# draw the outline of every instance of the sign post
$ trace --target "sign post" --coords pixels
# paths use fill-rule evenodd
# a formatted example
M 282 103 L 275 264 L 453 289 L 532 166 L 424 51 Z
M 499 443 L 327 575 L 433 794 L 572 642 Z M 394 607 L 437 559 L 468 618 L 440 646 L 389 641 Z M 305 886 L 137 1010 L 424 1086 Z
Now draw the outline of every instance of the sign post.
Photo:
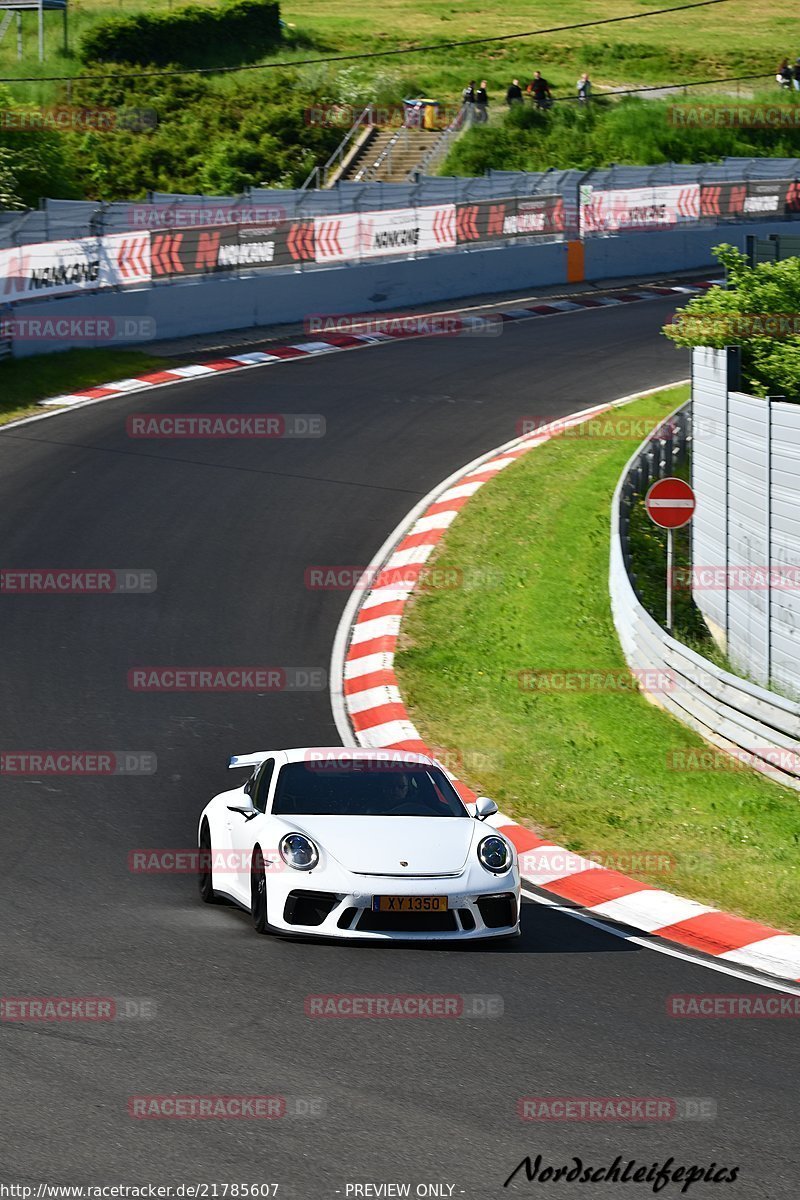
M 649 517 L 656 525 L 667 530 L 666 607 L 666 631 L 672 633 L 673 617 L 673 560 L 674 556 L 673 535 L 675 529 L 683 527 L 691 521 L 696 505 L 696 498 L 693 490 L 689 484 L 677 477 L 671 477 L 654 482 L 650 487 L 645 497 L 645 507 Z

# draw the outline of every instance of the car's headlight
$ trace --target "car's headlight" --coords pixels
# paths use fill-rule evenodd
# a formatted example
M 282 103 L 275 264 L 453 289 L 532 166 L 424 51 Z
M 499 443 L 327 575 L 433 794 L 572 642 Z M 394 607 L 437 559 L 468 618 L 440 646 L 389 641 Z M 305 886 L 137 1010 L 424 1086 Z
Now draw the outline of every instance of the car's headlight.
M 313 869 L 319 863 L 319 852 L 312 840 L 300 833 L 289 833 L 282 838 L 279 844 L 279 851 L 282 858 L 287 865 L 298 870 L 305 871 Z
M 510 850 L 505 840 L 495 834 L 482 839 L 477 848 L 478 858 L 485 869 L 496 874 L 503 873 L 511 866 L 512 858 Z

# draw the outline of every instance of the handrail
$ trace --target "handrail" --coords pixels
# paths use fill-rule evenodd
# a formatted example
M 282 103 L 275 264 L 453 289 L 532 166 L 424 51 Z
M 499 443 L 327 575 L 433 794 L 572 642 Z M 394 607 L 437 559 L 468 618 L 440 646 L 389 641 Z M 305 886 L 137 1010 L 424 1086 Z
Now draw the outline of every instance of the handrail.
M 375 161 L 358 172 L 353 179 L 358 182 L 374 182 L 375 175 L 386 160 L 391 164 L 392 151 L 402 139 L 407 143 L 409 135 L 409 128 L 403 124 L 389 141 Z
M 341 166 L 346 148 L 359 130 L 366 124 L 372 124 L 373 104 L 368 104 L 360 113 L 338 147 L 322 167 L 318 165 L 314 167 L 299 190 L 307 190 L 312 186 L 312 180 L 316 181 L 313 186 L 318 188 L 323 186 L 329 170 L 337 163 Z
M 426 152 L 417 164 L 406 176 L 406 182 L 415 182 L 415 177 L 418 172 L 428 173 L 428 168 L 448 149 L 451 142 L 464 125 L 467 117 L 467 105 L 463 104 L 453 120 L 442 132 L 440 137 L 436 141 Z

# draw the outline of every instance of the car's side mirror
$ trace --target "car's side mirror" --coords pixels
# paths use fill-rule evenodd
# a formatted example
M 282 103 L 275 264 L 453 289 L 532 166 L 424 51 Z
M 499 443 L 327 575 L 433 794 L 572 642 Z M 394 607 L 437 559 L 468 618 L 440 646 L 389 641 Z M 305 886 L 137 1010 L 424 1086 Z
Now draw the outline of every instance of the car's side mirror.
M 476 818 L 481 821 L 485 820 L 489 817 L 497 813 L 498 809 L 496 803 L 492 800 L 486 797 L 479 797 L 476 801 Z
M 239 813 L 244 816 L 247 821 L 252 820 L 255 816 L 259 815 L 259 810 L 253 807 L 235 806 L 228 805 L 228 811 Z

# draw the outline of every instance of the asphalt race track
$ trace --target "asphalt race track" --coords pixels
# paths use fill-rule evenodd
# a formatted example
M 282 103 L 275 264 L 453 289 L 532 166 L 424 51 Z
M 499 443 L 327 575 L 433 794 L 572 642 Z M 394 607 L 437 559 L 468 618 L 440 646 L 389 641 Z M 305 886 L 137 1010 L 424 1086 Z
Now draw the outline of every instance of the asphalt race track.
M 364 565 L 415 501 L 456 468 L 513 436 L 520 417 L 552 417 L 688 375 L 688 360 L 658 333 L 674 299 L 506 324 L 499 338 L 415 340 L 219 377 L 104 403 L 0 433 L 0 533 L 3 567 L 150 568 L 159 588 L 149 596 L 2 596 L 1 749 L 149 749 L 159 760 L 152 777 L 3 779 L 0 959 L 4 996 L 110 996 L 149 1001 L 152 1017 L 108 1022 L 0 1023 L 0 1181 L 21 1184 L 280 1184 L 278 1197 L 301 1200 L 354 1196 L 353 1184 L 440 1184 L 442 1196 L 642 1197 L 654 1194 L 651 1183 L 526 1182 L 524 1170 L 502 1187 L 526 1153 L 548 1165 L 610 1165 L 614 1158 L 741 1169 L 737 1183 L 694 1183 L 688 1195 L 726 1200 L 797 1200 L 797 1026 L 792 1020 L 676 1020 L 665 1013 L 669 994 L 755 992 L 753 985 L 631 944 L 538 904 L 526 903 L 521 940 L 488 948 L 351 947 L 257 938 L 244 912 L 200 905 L 193 874 L 131 874 L 127 857 L 134 848 L 192 847 L 201 805 L 234 778 L 225 771 L 227 755 L 265 747 L 338 743 L 326 690 L 256 694 L 161 694 L 128 690 L 127 671 L 137 665 L 326 667 L 346 592 L 308 590 L 303 574 L 310 565 Z M 221 411 L 324 414 L 327 437 L 294 441 L 136 441 L 125 435 L 129 413 Z M 717 1105 L 716 1119 L 640 1124 L 520 1121 L 516 1101 L 523 1096 L 696 1097 Z M 351 993 L 489 994 L 503 998 L 500 1018 L 314 1020 L 304 1014 L 308 994 Z M 134 1120 L 127 1114 L 129 1096 L 275 1094 L 313 1102 L 318 1115 L 259 1120 Z M 676 1182 L 658 1193 L 666 1199 L 683 1194 Z

